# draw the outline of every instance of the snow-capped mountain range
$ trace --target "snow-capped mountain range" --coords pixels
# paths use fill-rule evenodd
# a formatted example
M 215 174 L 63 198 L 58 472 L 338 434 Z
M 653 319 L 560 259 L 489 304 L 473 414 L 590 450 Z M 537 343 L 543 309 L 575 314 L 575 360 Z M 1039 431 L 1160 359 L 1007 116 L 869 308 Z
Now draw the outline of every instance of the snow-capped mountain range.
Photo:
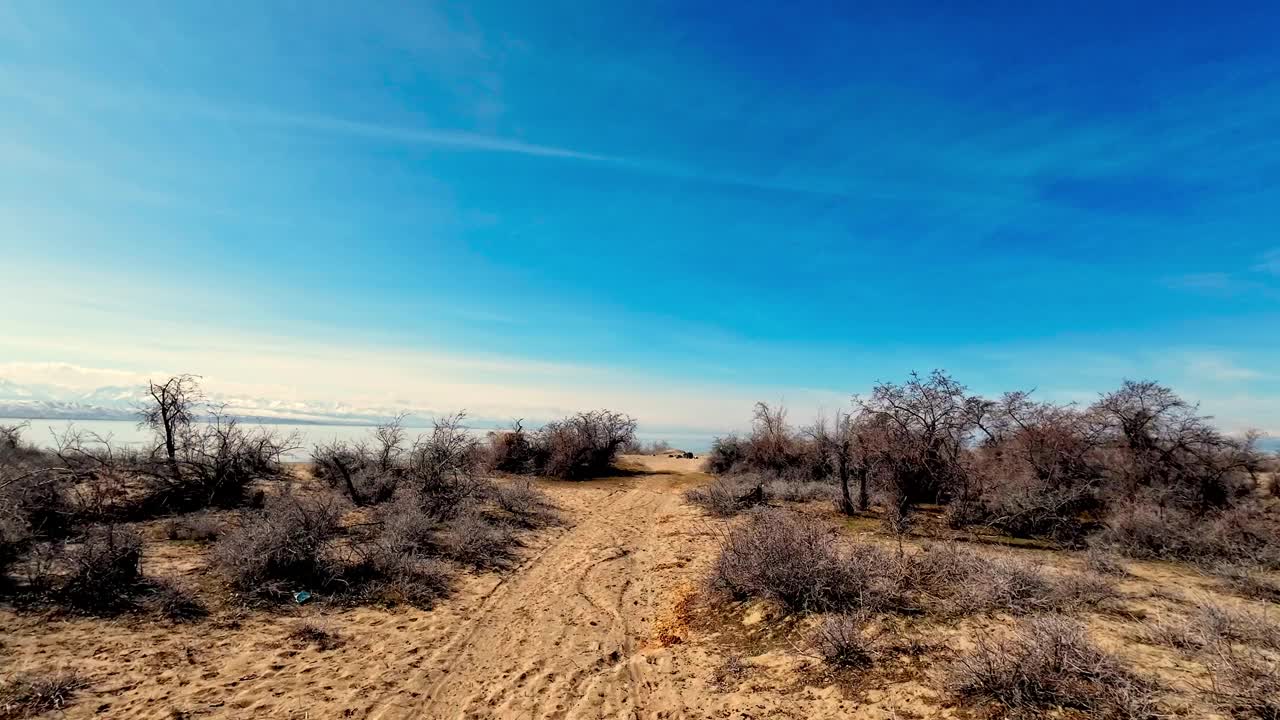
M 50 385 L 21 384 L 0 377 L 0 417 L 40 419 L 91 420 L 135 420 L 146 393 L 141 387 L 105 386 L 86 391 Z M 211 395 L 208 400 L 213 404 L 225 406 L 226 412 L 243 419 L 267 423 L 368 425 L 382 421 L 396 414 L 400 409 L 358 408 L 335 403 L 286 402 L 268 399 Z M 413 409 L 413 415 L 419 418 L 428 418 L 434 415 L 430 410 Z

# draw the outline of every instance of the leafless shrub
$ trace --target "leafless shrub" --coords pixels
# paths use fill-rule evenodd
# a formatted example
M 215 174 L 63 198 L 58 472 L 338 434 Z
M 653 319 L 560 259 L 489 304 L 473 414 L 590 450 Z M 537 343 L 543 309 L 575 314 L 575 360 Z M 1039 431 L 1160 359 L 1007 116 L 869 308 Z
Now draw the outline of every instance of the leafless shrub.
M 1234 718 L 1264 720 L 1280 720 L 1280 661 L 1251 649 L 1235 648 L 1228 644 L 1217 645 L 1214 659 L 1210 664 L 1212 685 L 1209 689 L 1209 696 L 1222 708 L 1230 712 Z
M 810 644 L 814 652 L 825 662 L 831 665 L 848 668 L 866 667 L 872 664 L 877 653 L 876 646 L 877 636 L 872 632 L 870 615 L 863 611 L 830 615 L 824 618 L 810 639 Z
M 216 517 L 203 513 L 176 517 L 166 521 L 163 527 L 166 538 L 170 540 L 209 543 L 215 541 L 225 530 L 224 524 Z
M 1212 570 L 1227 589 L 1244 598 L 1259 600 L 1280 604 L 1280 581 L 1268 574 L 1262 569 L 1247 564 L 1221 563 L 1213 566 Z
M 685 501 L 700 507 L 713 515 L 724 517 L 735 515 L 765 502 L 767 498 L 763 484 L 753 476 L 739 476 L 720 477 L 707 485 L 687 490 L 684 494 Z
M 17 720 L 36 716 L 65 708 L 71 703 L 77 691 L 88 685 L 78 673 L 64 670 L 50 672 L 18 675 L 0 685 L 0 720 Z
M 972 577 L 954 596 L 961 610 L 967 612 L 1003 611 L 1013 614 L 1022 614 L 1049 609 L 1054 603 L 1054 586 L 1039 567 L 1031 563 L 1009 557 L 1001 557 L 993 559 L 980 559 L 974 564 Z
M 1128 572 L 1121 557 L 1117 554 L 1107 549 L 1094 546 L 1087 550 L 1085 556 L 1085 564 L 1088 569 L 1102 575 L 1117 577 L 1127 576 Z
M 152 581 L 144 601 L 145 606 L 162 617 L 176 623 L 192 622 L 208 617 L 209 611 L 195 596 L 192 590 L 167 582 Z
M 547 495 L 535 487 L 527 480 L 515 480 L 510 482 L 496 483 L 490 493 L 493 503 L 504 514 L 504 518 L 515 524 L 525 528 L 536 528 L 556 523 L 559 519 L 551 502 Z
M 706 457 L 706 467 L 709 473 L 722 475 L 747 469 L 743 465 L 747 455 L 744 440 L 737 435 L 731 434 L 726 436 L 714 438 L 709 452 Z
M 837 503 L 841 498 L 839 486 L 828 483 L 809 481 L 798 481 L 776 480 L 766 484 L 764 488 L 765 496 L 789 502 L 804 502 L 821 501 L 829 503 Z
M 490 470 L 515 474 L 533 474 L 539 470 L 539 454 L 529 433 L 524 430 L 522 420 L 515 420 L 510 429 L 490 432 L 488 436 L 487 463 Z
M 974 497 L 971 522 L 980 522 L 1016 537 L 1049 537 L 1070 544 L 1078 543 L 1086 531 L 1085 514 L 1094 511 L 1102 505 L 1103 464 L 1099 450 L 1105 442 L 1105 425 L 1093 414 L 1072 407 L 1036 402 L 1025 392 L 1011 392 L 989 407 L 981 425 L 985 437 L 974 453 L 975 471 L 981 485 Z
M 333 649 L 343 644 L 343 638 L 337 633 L 329 629 L 324 625 L 315 621 L 304 620 L 296 625 L 290 632 L 288 637 L 303 645 L 312 645 L 322 652 Z
M 294 590 L 326 587 L 341 574 L 330 551 L 341 513 L 340 507 L 330 498 L 307 499 L 288 494 L 270 498 L 263 510 L 248 514 L 241 526 L 224 535 L 214 547 L 214 561 L 238 591 L 251 598 L 279 598 Z
M 511 529 L 504 525 L 491 523 L 479 511 L 470 511 L 461 514 L 450 520 L 438 536 L 438 550 L 443 556 L 460 563 L 481 569 L 499 569 L 507 567 L 514 561 L 518 541 Z
M 1097 539 L 1099 545 L 1110 547 L 1127 556 L 1143 559 L 1172 559 L 1211 565 L 1224 562 L 1243 563 L 1261 567 L 1280 568 L 1280 522 L 1259 509 L 1245 506 L 1199 515 L 1174 507 L 1163 507 L 1150 502 L 1133 502 L 1113 509 Z
M 453 566 L 436 557 L 440 551 L 437 536 L 444 524 L 424 512 L 417 492 L 402 489 L 391 502 L 381 507 L 381 531 L 368 542 L 354 544 L 351 549 L 355 559 L 343 567 L 343 579 L 346 596 L 355 602 L 372 602 L 390 605 L 406 604 L 418 607 L 429 607 L 449 590 L 454 572 Z
M 1117 453 L 1107 464 L 1106 471 L 1114 493 L 1121 497 L 1133 496 L 1143 491 L 1155 492 L 1163 504 L 1186 508 L 1197 514 L 1230 506 L 1257 487 L 1262 458 L 1256 449 L 1256 434 L 1240 439 L 1225 436 L 1209 424 L 1210 418 L 1198 414 L 1198 407 L 1185 401 L 1170 389 L 1153 382 L 1125 381 L 1119 389 L 1100 398 L 1090 410 L 1106 423 Z
M 454 415 L 436 419 L 431 432 L 419 438 L 409 452 L 409 478 L 420 497 L 423 509 L 433 517 L 443 520 L 453 517 L 462 511 L 465 506 L 488 491 L 488 482 L 482 475 L 482 460 L 477 439 L 470 434 L 464 424 L 465 412 L 459 412 Z
M 358 561 L 345 568 L 346 598 L 355 602 L 394 605 L 404 604 L 421 608 L 429 608 L 440 598 L 447 594 L 452 586 L 455 569 L 450 563 L 424 553 L 418 549 L 398 544 L 389 538 L 382 537 L 362 550 Z
M 1154 685 L 1135 675 L 1116 658 L 1092 645 L 1082 625 L 1061 617 L 1045 616 L 1020 622 L 1010 637 L 996 640 L 981 634 L 975 638 L 976 649 L 957 658 L 949 673 L 952 690 L 961 697 L 996 704 L 1010 713 L 1028 714 L 1055 708 L 1073 709 L 1089 713 L 1091 717 L 1125 720 L 1155 717 Z
M 1142 631 L 1142 637 L 1151 644 L 1166 645 L 1188 650 L 1213 649 L 1225 644 L 1240 644 L 1256 646 L 1272 650 L 1280 650 L 1280 627 L 1275 620 L 1260 612 L 1226 606 L 1202 600 L 1197 605 L 1191 614 L 1178 620 L 1161 620 L 1148 623 Z
M 413 489 L 403 489 L 397 493 L 391 502 L 383 506 L 379 514 L 382 523 L 380 537 L 382 541 L 397 548 L 420 554 L 429 552 L 436 544 L 434 538 L 443 526 L 443 522 L 427 512 L 420 494 Z
M 852 554 L 842 553 L 829 527 L 793 513 L 774 510 L 753 512 L 745 523 L 729 530 L 722 542 L 720 553 L 713 567 L 711 581 L 713 588 L 738 598 L 757 597 L 775 600 L 794 612 L 863 607 L 880 607 L 893 593 L 884 585 L 890 560 L 888 554 L 876 546 L 861 546 Z
M 1098 605 L 1115 596 L 1114 586 L 1106 579 L 1094 574 L 1065 574 L 1050 577 L 1038 565 L 1010 556 L 989 558 L 969 549 L 950 544 L 936 544 L 903 558 L 902 583 L 914 595 L 913 604 L 942 615 L 959 615 L 999 611 L 1017 615 Z
M 403 474 L 403 461 L 406 454 L 406 432 L 403 425 L 406 415 L 402 413 L 376 426 L 369 441 L 349 442 L 336 439 L 315 446 L 311 452 L 316 477 L 342 492 L 358 506 L 384 502 L 393 496 Z
M 537 438 L 539 471 L 545 475 L 565 479 L 578 479 L 599 476 L 608 473 L 622 447 L 634 438 L 637 422 L 629 416 L 606 410 L 583 413 L 547 424 L 539 432 Z
M 71 502 L 71 486 L 69 474 L 56 467 L 56 457 L 27 447 L 20 439 L 25 424 L 4 427 L 0 437 L 0 578 L 32 543 L 43 539 L 64 537 L 73 531 L 78 514 Z
M 136 532 L 119 526 L 107 526 L 89 531 L 80 544 L 69 549 L 65 558 L 70 569 L 58 584 L 57 595 L 59 600 L 73 608 L 87 612 L 113 612 L 130 605 L 142 583 L 141 567 L 142 539 Z
M 973 476 L 966 452 L 990 408 L 989 402 L 967 394 L 967 389 L 943 371 L 935 370 L 925 379 L 913 373 L 904 384 L 882 383 L 877 385 L 867 399 L 858 401 L 859 409 L 882 436 L 874 451 L 874 460 L 883 491 L 899 500 L 903 507 L 916 502 L 966 498 L 972 494 Z
M 254 481 L 276 479 L 284 475 L 281 458 L 296 445 L 296 436 L 281 436 L 264 429 L 246 429 L 222 407 L 206 403 L 196 375 L 178 375 L 161 383 L 149 382 L 148 400 L 141 409 L 141 425 L 153 431 L 157 443 L 144 462 L 130 462 L 126 472 L 143 477 L 149 486 L 148 494 L 138 502 L 138 512 L 183 511 L 206 507 L 230 507 L 242 504 L 249 487 Z M 199 422 L 203 413 L 206 422 Z M 77 448 L 80 455 L 88 454 Z
M 1074 608 L 1097 607 L 1104 605 L 1119 596 L 1114 580 L 1110 577 L 1094 572 L 1084 573 L 1064 573 L 1052 578 L 1049 596 L 1049 604 L 1057 610 L 1064 611 Z

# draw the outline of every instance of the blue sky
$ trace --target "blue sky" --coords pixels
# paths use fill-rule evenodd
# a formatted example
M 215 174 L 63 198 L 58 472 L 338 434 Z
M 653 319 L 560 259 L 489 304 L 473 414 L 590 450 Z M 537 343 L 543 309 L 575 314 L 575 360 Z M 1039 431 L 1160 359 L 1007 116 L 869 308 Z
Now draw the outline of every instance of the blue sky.
M 1049 11 L 1034 3 L 902 3 L 731 3 L 304 3 L 64 2 L 0 0 L 0 251 L 19 312 L 0 320 L 0 374 L 23 379 L 80 367 L 86 380 L 189 369 L 240 393 L 375 406 L 471 407 L 494 417 L 535 416 L 605 404 L 632 411 L 651 427 L 718 430 L 745 423 L 753 398 L 786 400 L 801 416 L 913 369 L 947 368 L 980 392 L 1035 387 L 1047 398 L 1085 400 L 1131 376 L 1167 381 L 1233 426 L 1280 430 L 1280 266 L 1280 10 L 1264 5 L 1086 3 Z

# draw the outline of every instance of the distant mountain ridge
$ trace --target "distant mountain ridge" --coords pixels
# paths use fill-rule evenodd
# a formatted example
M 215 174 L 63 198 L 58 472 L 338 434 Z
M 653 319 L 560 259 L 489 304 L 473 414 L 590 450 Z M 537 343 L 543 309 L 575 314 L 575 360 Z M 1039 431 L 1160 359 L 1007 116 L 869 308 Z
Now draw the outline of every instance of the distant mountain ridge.
M 86 391 L 49 385 L 22 384 L 0 377 L 0 417 L 27 419 L 94 420 L 136 420 L 146 393 L 141 387 L 105 386 Z M 212 404 L 225 406 L 227 413 L 241 420 L 262 423 L 365 425 L 375 424 L 395 415 L 399 411 L 351 408 L 336 404 L 316 405 L 305 403 L 288 403 L 263 398 L 225 397 L 215 395 L 208 398 Z
M 138 420 L 139 409 L 144 403 L 146 394 L 144 388 L 129 386 L 106 386 L 85 390 L 42 384 L 20 384 L 6 378 L 0 378 L 0 417 L 23 419 L 92 420 Z M 410 427 L 426 427 L 439 413 L 433 410 L 420 408 L 361 408 L 338 403 L 291 402 L 265 398 L 211 394 L 208 399 L 211 404 L 223 406 L 227 414 L 243 421 L 262 424 L 337 425 L 366 426 L 381 423 L 402 412 L 409 412 L 404 424 Z M 470 426 L 481 428 L 505 426 L 507 421 L 499 419 L 468 418 Z

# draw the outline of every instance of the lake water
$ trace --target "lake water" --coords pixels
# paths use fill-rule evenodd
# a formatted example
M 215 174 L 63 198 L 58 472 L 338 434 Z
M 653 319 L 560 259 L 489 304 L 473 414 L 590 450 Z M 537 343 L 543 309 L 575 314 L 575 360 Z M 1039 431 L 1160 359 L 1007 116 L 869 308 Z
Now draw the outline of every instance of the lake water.
M 138 447 L 151 442 L 150 430 L 141 428 L 133 421 L 117 420 L 16 419 L 0 417 L 0 425 L 27 423 L 23 436 L 26 441 L 40 447 L 48 448 L 53 446 L 56 436 L 65 433 L 69 426 L 109 439 L 115 445 Z M 282 435 L 294 434 L 298 436 L 301 449 L 290 454 L 286 459 L 293 461 L 304 461 L 310 458 L 310 447 L 335 440 L 352 441 L 369 438 L 373 426 L 305 424 L 277 424 L 273 423 L 259 426 Z M 710 447 L 713 437 L 705 434 L 637 432 L 637 437 L 644 442 L 666 440 L 674 447 L 698 453 L 704 452 Z M 430 432 L 430 428 L 407 427 L 406 435 L 411 440 L 420 434 Z M 486 428 L 472 431 L 482 436 L 490 430 Z M 245 427 L 260 427 L 256 424 L 246 422 Z

